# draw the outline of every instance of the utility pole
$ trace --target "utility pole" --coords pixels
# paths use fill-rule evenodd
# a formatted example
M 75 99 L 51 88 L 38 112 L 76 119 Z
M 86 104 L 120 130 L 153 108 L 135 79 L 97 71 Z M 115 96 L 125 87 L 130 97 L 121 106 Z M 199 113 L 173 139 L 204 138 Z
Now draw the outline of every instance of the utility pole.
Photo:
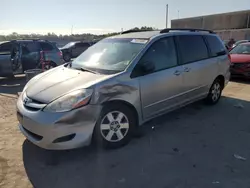
M 73 33 L 73 26 L 72 24 L 71 31 L 71 36 Z
M 179 9 L 178 11 L 178 20 L 179 18 Z
M 166 6 L 166 28 L 168 28 L 168 3 Z

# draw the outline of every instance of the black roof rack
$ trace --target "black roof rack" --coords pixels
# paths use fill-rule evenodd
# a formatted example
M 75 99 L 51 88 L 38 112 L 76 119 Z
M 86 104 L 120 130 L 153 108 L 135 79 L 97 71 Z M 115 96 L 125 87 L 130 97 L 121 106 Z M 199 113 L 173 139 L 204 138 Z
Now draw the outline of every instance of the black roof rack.
M 121 34 L 124 34 L 138 32 L 143 32 L 152 31 L 156 31 L 154 30 L 136 30 L 132 29 L 130 30 L 129 30 L 121 32 Z
M 161 29 L 160 33 L 167 33 L 171 31 L 184 31 L 197 32 L 201 32 L 216 33 L 211 30 L 202 29 L 188 28 L 167 28 L 162 30 Z

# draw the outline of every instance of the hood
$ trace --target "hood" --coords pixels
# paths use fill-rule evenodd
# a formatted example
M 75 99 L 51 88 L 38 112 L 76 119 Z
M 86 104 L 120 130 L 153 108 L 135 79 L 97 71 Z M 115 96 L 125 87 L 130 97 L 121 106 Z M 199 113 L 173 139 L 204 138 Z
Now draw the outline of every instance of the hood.
M 46 104 L 67 93 L 74 90 L 82 88 L 88 88 L 97 83 L 113 76 L 114 75 L 103 75 L 91 73 L 89 72 L 72 69 L 61 67 L 50 71 L 47 73 L 41 73 L 45 75 L 40 77 L 36 80 L 30 84 L 26 90 L 26 95 L 31 98 L 38 101 Z
M 250 54 L 230 54 L 232 64 L 233 63 L 250 63 Z

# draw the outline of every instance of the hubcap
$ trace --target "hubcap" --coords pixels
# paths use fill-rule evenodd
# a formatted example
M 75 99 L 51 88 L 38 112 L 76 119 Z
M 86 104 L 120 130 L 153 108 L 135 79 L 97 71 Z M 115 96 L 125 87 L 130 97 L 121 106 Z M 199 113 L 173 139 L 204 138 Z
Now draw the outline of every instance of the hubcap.
M 127 116 L 121 112 L 117 111 L 112 111 L 114 112 L 109 112 L 109 113 L 105 115 L 101 122 L 100 129 L 101 129 L 101 133 L 104 139 L 110 142 L 116 142 L 121 140 L 125 137 L 128 132 L 129 128 L 129 122 Z
M 213 86 L 211 93 L 212 91 L 212 99 L 214 102 L 218 100 L 220 96 L 221 92 L 220 84 L 219 83 L 215 83 Z

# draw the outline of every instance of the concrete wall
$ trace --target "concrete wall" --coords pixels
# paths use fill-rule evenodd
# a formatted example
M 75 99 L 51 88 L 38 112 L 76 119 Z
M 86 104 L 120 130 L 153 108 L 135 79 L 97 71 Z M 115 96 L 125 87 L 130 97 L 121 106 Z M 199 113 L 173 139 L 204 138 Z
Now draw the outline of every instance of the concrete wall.
M 216 31 L 216 33 L 220 36 L 222 40 L 227 40 L 231 38 L 234 38 L 236 40 L 241 40 L 246 39 L 250 40 L 250 28 L 248 29 L 242 29 L 228 30 L 224 30 Z
M 219 14 L 204 16 L 189 18 L 180 19 L 174 20 L 171 21 L 171 27 L 174 28 L 200 28 L 214 30 L 218 30 L 237 29 L 250 28 L 250 9 L 246 11 L 233 12 L 229 13 Z

